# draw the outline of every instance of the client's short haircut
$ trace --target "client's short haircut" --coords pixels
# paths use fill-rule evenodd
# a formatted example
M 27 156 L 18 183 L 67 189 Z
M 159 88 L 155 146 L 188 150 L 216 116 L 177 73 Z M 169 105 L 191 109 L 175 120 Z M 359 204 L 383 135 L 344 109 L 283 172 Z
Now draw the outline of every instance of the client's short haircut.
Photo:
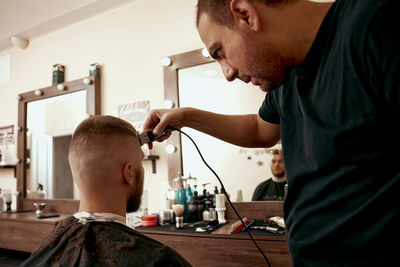
M 138 138 L 138 134 L 134 127 L 128 122 L 113 116 L 101 115 L 95 115 L 86 119 L 79 124 L 74 133 L 70 144 L 69 153 L 73 153 L 79 155 L 83 153 L 86 153 L 87 149 L 93 149 L 97 150 L 98 148 L 111 145 L 119 141 L 125 137 L 133 137 Z

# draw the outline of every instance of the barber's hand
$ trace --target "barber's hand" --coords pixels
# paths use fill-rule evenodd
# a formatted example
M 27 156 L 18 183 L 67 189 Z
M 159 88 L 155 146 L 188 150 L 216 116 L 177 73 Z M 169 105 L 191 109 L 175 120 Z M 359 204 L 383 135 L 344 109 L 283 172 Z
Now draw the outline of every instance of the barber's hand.
M 158 136 L 164 132 L 167 126 L 171 126 L 180 129 L 183 125 L 183 120 L 184 118 L 183 113 L 183 109 L 179 108 L 173 109 L 159 109 L 151 110 L 149 114 L 144 123 L 143 130 L 152 130 L 154 136 Z M 165 135 L 156 140 L 159 142 L 161 142 L 169 138 L 171 134 L 171 130 L 168 130 Z M 152 143 L 147 144 L 151 150 L 152 148 Z

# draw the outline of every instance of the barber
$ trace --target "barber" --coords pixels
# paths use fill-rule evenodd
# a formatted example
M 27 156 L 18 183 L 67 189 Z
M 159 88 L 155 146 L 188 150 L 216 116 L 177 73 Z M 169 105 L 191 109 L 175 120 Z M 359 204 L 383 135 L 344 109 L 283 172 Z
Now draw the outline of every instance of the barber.
M 211 56 L 220 64 L 227 81 L 239 79 L 247 83 L 251 82 L 267 93 L 258 114 L 238 115 L 222 115 L 188 107 L 168 110 L 152 110 L 144 125 L 144 129 L 152 129 L 155 135 L 162 133 L 168 125 L 179 128 L 190 127 L 236 145 L 247 147 L 270 147 L 282 140 L 288 184 L 288 190 L 284 205 L 284 215 L 287 233 L 287 241 L 294 266 L 400 266 L 397 247 L 391 243 L 400 237 L 399 226 L 400 206 L 396 200 L 400 191 L 400 166 L 397 161 L 400 145 L 400 56 L 400 40 L 398 31 L 400 3 L 396 0 L 335 1 L 279 0 L 252 1 L 248 0 L 199 0 L 196 23 L 201 38 Z M 169 133 L 159 141 L 168 139 Z

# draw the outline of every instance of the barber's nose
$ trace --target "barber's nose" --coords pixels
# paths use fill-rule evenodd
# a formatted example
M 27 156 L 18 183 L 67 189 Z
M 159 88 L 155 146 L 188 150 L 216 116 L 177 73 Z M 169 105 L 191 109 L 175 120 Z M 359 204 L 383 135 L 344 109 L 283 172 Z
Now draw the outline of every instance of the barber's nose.
M 238 75 L 238 71 L 227 63 L 223 62 L 222 61 L 221 66 L 222 70 L 226 79 L 226 80 L 230 82 L 235 80 L 236 79 Z

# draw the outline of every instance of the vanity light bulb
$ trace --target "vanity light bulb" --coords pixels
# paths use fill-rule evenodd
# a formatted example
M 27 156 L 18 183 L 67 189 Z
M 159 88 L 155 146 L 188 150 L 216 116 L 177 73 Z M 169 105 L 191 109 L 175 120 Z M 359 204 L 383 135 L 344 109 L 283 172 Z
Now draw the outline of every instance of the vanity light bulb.
M 57 89 L 61 91 L 66 89 L 66 87 L 62 84 L 58 84 L 57 87 Z
M 21 132 L 22 128 L 18 126 L 15 126 L 15 131 L 19 132 L 20 130 Z
M 205 57 L 210 57 L 209 51 L 205 48 L 203 48 L 202 51 L 202 55 Z
M 172 63 L 171 59 L 168 57 L 166 57 L 162 59 L 162 65 L 166 66 L 170 66 Z
M 44 93 L 40 90 L 35 90 L 34 93 L 35 95 L 39 96 L 43 94 Z
M 21 101 L 23 99 L 22 96 L 18 95 L 16 96 L 16 100 Z
M 174 107 L 174 105 L 173 101 L 169 100 L 165 100 L 164 104 L 165 108 L 170 109 Z
M 91 84 L 92 80 L 91 82 L 91 79 L 87 78 L 84 78 L 83 81 L 83 83 L 87 85 Z
M 168 154 L 172 154 L 176 151 L 176 147 L 174 145 L 170 144 L 166 146 L 166 151 Z

